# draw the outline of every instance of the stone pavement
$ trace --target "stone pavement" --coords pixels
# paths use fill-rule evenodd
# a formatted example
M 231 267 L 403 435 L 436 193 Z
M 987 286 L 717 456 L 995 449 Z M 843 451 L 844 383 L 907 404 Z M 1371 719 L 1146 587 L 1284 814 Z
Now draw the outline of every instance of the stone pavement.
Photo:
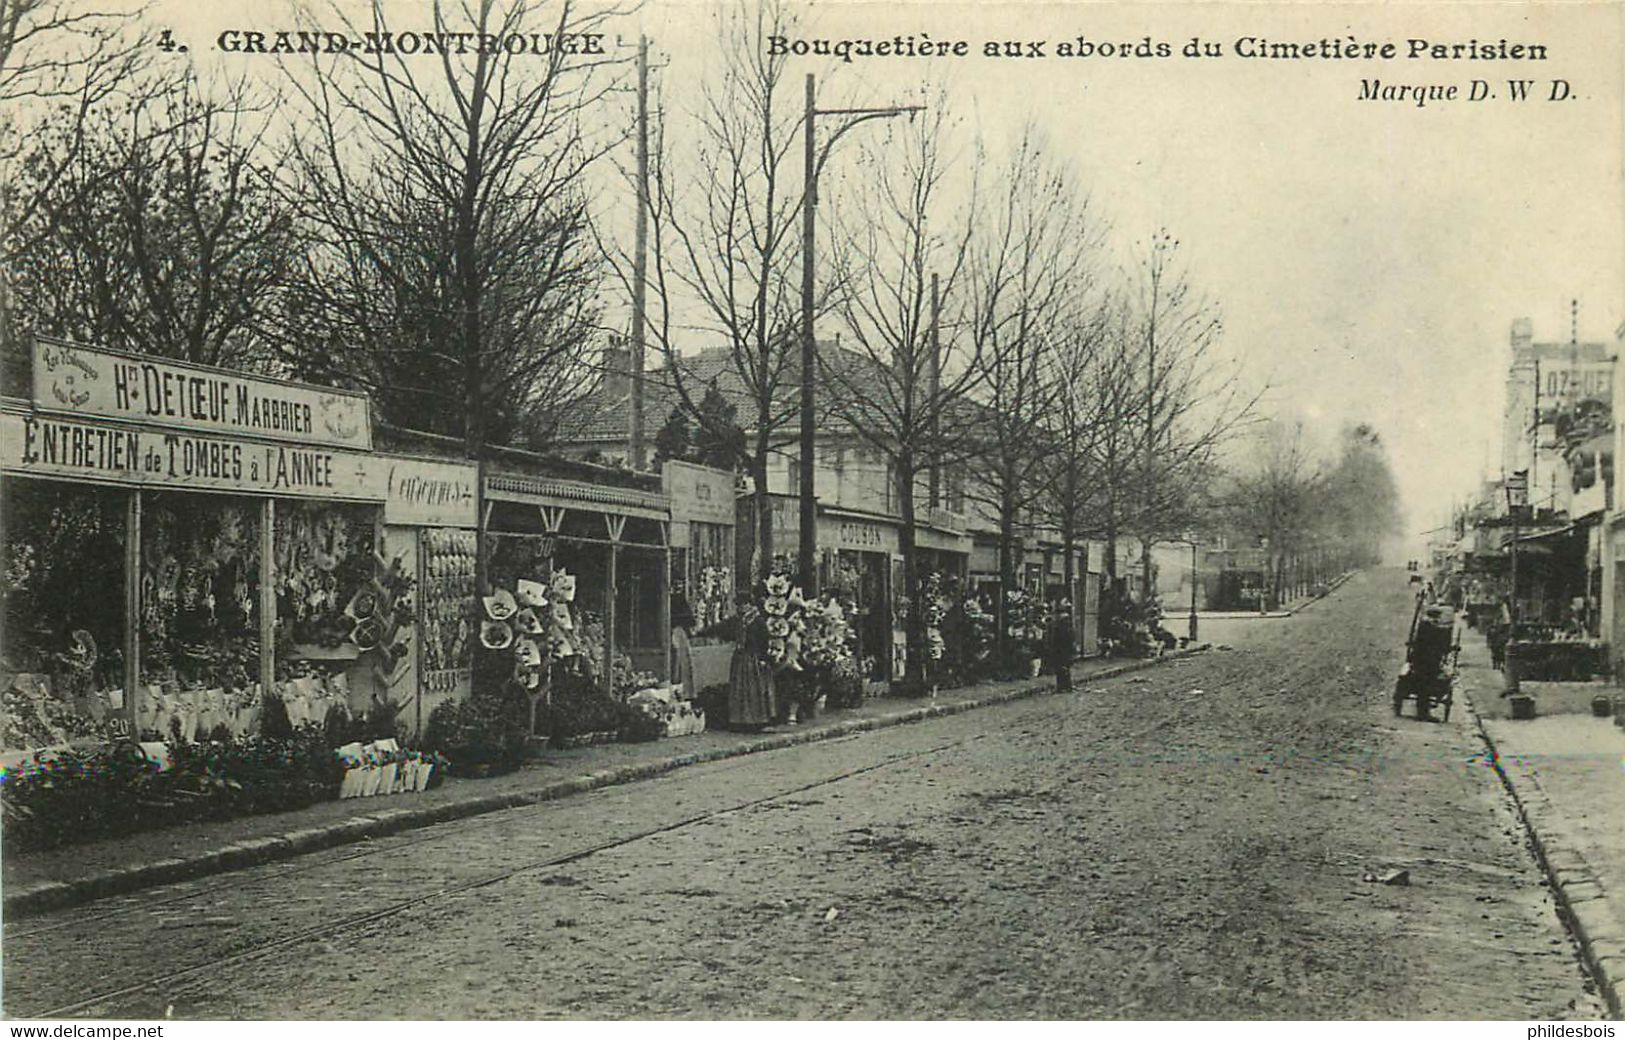
M 618 744 L 545 752 L 516 772 L 488 779 L 450 778 L 436 790 L 420 793 L 319 803 L 306 809 L 168 828 L 37 853 L 7 854 L 1 860 L 5 920 L 125 893 L 273 861 L 460 818 L 557 799 L 603 787 L 649 778 L 694 764 L 809 743 L 976 709 L 1054 691 L 1053 676 L 1038 679 L 978 684 L 945 691 L 930 699 L 876 698 L 857 708 L 826 713 L 808 722 L 754 735 L 717 731 L 643 744 Z M 1087 659 L 1072 666 L 1076 688 L 1199 650 L 1191 650 L 1152 660 Z
M 1515 799 L 1537 855 L 1613 1016 L 1625 1015 L 1620 998 L 1625 995 L 1625 729 L 1590 714 L 1588 701 L 1597 692 L 1625 696 L 1625 692 L 1605 683 L 1524 683 L 1536 701 L 1536 719 L 1512 721 L 1501 693 L 1503 676 L 1490 667 L 1487 646 L 1475 633 L 1462 648 L 1460 691 L 1467 693 L 1477 725 L 1494 754 L 1495 765 Z

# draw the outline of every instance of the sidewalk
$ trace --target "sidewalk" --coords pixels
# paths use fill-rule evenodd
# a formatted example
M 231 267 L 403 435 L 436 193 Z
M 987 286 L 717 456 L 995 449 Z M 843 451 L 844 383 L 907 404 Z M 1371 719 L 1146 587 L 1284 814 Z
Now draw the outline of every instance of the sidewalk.
M 1613 1016 L 1621 1018 L 1625 983 L 1625 771 L 1625 730 L 1589 712 L 1590 697 L 1596 693 L 1625 694 L 1610 684 L 1524 683 L 1536 699 L 1537 719 L 1511 721 L 1500 673 L 1490 668 L 1488 648 L 1476 634 L 1462 647 L 1460 691 L 1466 693 L 1475 722 L 1492 750 L 1494 764 L 1514 798 L 1536 853 Z
M 1328 584 L 1327 592 L 1320 596 L 1309 595 L 1300 597 L 1275 610 L 1261 612 L 1256 610 L 1214 611 L 1197 611 L 1197 620 L 1276 619 L 1290 617 L 1328 595 L 1339 587 L 1351 577 L 1353 572 L 1339 576 Z M 1170 620 L 1177 620 L 1178 614 L 1167 614 L 1164 618 L 1165 623 Z
M 600 788 L 649 778 L 690 765 L 840 737 L 850 734 L 954 714 L 1055 691 L 1053 675 L 1037 679 L 978 684 L 944 692 L 932 699 L 877 698 L 858 708 L 827 713 L 812 721 L 756 735 L 716 731 L 642 744 L 614 744 L 559 751 L 549 750 L 514 773 L 483 780 L 449 778 L 440 788 L 422 793 L 321 803 L 302 810 L 163 829 L 42 852 L 6 855 L 1 862 L 5 920 L 152 887 L 243 868 L 446 821 L 548 801 Z M 1086 659 L 1073 665 L 1074 688 L 1200 651 L 1196 649 L 1147 660 Z

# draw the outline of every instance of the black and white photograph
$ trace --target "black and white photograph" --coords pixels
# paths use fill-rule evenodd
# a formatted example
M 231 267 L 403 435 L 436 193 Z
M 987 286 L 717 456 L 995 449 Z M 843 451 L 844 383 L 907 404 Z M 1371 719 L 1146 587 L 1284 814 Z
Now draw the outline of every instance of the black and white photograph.
M 0 0 L 0 1018 L 71 1030 L 11 1035 L 188 1037 L 187 1023 L 376 1023 L 430 1037 L 446 1023 L 604 1022 L 649 1036 L 688 1022 L 1103 1022 L 1113 1035 L 1230 1023 L 1381 1023 L 1402 1035 L 1608 1038 L 1625 1011 L 1625 488 L 1625 421 L 1625 69 L 1625 5 L 1618 0 L 1352 2 L 1021 0 Z

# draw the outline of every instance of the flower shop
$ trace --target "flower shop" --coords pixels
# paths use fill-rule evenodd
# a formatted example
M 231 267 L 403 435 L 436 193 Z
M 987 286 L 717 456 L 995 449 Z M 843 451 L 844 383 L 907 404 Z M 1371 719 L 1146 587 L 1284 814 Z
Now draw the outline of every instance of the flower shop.
M 481 731 L 506 734 L 486 755 L 495 767 L 511 761 L 511 744 L 546 735 L 555 745 L 650 739 L 696 731 L 705 725 L 684 692 L 670 682 L 670 511 L 657 477 L 510 451 L 484 478 L 485 512 L 483 527 L 491 592 L 483 598 L 474 697 L 459 710 L 485 717 L 459 720 L 448 707 L 441 722 L 478 735 Z
M 689 636 L 693 693 L 727 682 L 736 633 L 736 505 L 735 476 L 730 472 L 668 459 L 662 467 L 662 483 L 670 505 L 670 586 L 674 613 L 673 626 L 684 626 Z
M 906 656 L 906 603 L 894 591 L 903 587 L 899 532 L 896 521 L 829 507 L 820 508 L 818 529 L 823 569 L 823 587 L 852 602 L 854 615 L 849 619 L 856 638 L 857 657 L 864 680 L 871 684 L 882 685 L 904 675 Z
M 457 624 L 434 651 L 434 668 L 420 668 L 416 632 L 425 567 L 436 576 L 435 596 L 447 617 L 470 615 L 473 574 L 467 566 L 432 559 L 423 545 L 473 545 L 475 466 L 374 452 L 368 400 L 360 394 L 40 339 L 31 346 L 31 401 L 7 399 L 0 413 L 0 488 L 5 496 L 4 763 L 12 778 L 44 767 L 78 771 L 108 782 L 147 783 L 150 772 L 188 771 L 217 779 L 236 801 L 276 808 L 339 791 L 345 765 L 370 774 L 362 793 L 382 793 L 386 760 L 391 791 L 428 781 L 395 736 L 421 727 L 420 688 L 426 682 L 456 693 Z M 284 776 L 250 790 L 231 777 L 282 762 Z M 139 762 L 92 760 L 116 744 Z M 353 751 L 347 764 L 332 753 L 340 745 Z

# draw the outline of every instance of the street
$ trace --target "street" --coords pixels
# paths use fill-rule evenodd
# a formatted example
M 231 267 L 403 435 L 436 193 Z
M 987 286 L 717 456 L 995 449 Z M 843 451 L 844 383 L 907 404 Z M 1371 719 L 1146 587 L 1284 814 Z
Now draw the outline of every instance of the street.
M 1392 718 L 1388 698 L 1411 612 L 1403 573 L 1366 572 L 1295 618 L 1216 623 L 1202 635 L 1226 647 L 1063 694 L 684 770 L 656 779 L 25 919 L 5 928 L 4 1009 L 11 1017 L 244 1018 L 812 1018 L 1539 1019 L 1603 1015 L 1464 710 L 1444 726 Z M 1367 880 L 1404 869 L 1408 886 Z

